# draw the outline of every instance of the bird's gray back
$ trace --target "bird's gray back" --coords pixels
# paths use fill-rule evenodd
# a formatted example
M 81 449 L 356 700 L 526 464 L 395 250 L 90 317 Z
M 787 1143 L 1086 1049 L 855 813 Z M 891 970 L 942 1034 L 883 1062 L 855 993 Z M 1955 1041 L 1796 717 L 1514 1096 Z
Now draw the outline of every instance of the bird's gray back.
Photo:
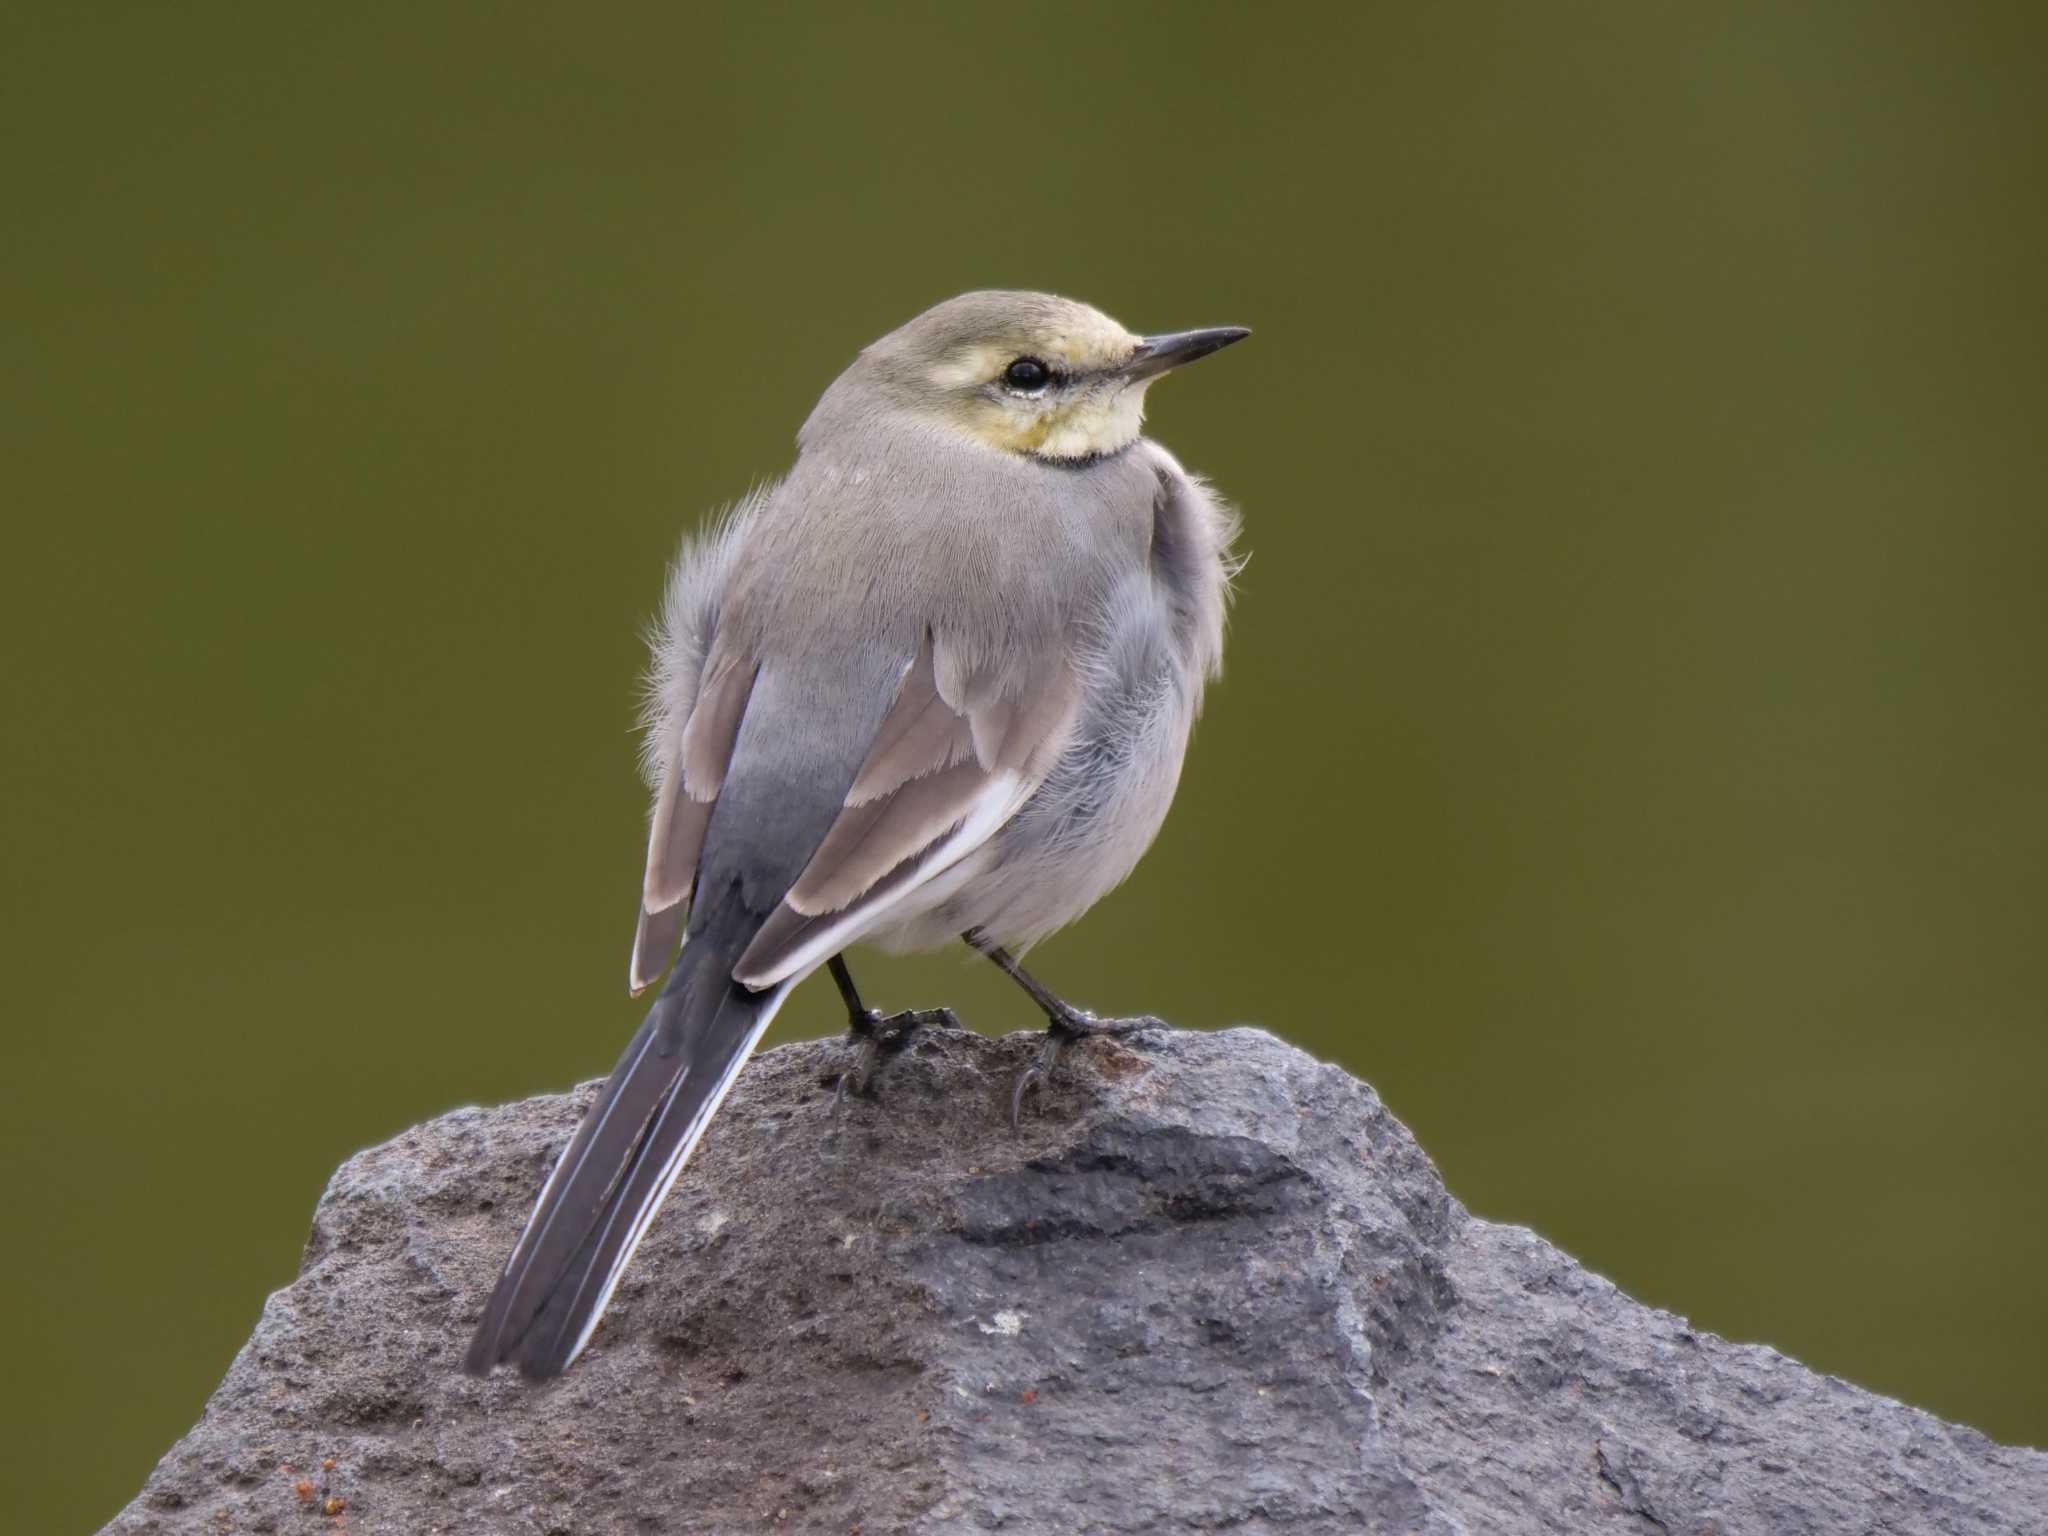
M 963 683 L 1000 687 L 1006 670 L 1052 647 L 1118 577 L 1143 565 L 1151 533 L 1157 476 L 1137 453 L 1071 466 L 1041 464 L 992 450 L 914 421 L 876 425 L 849 440 L 810 445 L 768 502 L 738 553 L 723 618 L 737 643 L 763 655 L 880 642 L 890 649 L 913 650 L 924 629 L 932 629 Z

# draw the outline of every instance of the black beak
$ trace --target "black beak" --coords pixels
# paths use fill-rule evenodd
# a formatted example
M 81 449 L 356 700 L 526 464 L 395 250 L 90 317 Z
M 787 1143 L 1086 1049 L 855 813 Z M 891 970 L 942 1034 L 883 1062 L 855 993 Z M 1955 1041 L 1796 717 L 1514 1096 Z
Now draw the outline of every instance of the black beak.
M 1137 380 L 1147 379 L 1206 356 L 1245 338 L 1251 334 L 1249 328 L 1229 326 L 1162 334 L 1143 338 L 1131 359 L 1115 371 L 1128 379 Z

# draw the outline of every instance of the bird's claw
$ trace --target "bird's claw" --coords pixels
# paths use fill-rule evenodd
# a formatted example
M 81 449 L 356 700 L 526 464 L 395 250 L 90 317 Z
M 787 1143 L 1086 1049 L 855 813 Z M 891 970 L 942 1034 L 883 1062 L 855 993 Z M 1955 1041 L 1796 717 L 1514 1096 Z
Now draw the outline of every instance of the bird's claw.
M 1027 1092 L 1043 1083 L 1048 1075 L 1045 1067 L 1037 1062 L 1023 1070 L 1016 1079 L 1011 1098 L 1009 1118 L 1012 1132 L 1018 1132 L 1021 1128 L 1021 1116 L 1023 1104 Z
M 1104 1019 L 1088 1011 L 1069 1007 L 1059 1014 L 1049 1016 L 1049 1026 L 1036 1059 L 1019 1074 L 1013 1086 L 1010 1105 L 1010 1122 L 1013 1133 L 1021 1129 L 1021 1115 L 1027 1094 L 1048 1084 L 1061 1057 L 1070 1044 L 1089 1037 L 1121 1038 L 1159 1025 L 1159 1021 L 1148 1016 L 1126 1019 Z
M 891 1058 L 905 1050 L 920 1030 L 927 1027 L 961 1028 L 958 1017 L 949 1007 L 907 1010 L 885 1016 L 870 1008 L 849 1018 L 849 1030 L 860 1041 L 853 1067 L 837 1075 L 831 1112 L 839 1115 L 849 1095 L 865 1097 L 876 1072 Z
M 834 1116 L 841 1114 L 850 1092 L 864 1096 L 879 1053 L 871 1035 L 862 1038 L 853 1067 L 840 1073 L 836 1080 L 831 1111 Z
M 1077 1010 L 1071 1010 L 1067 1015 L 1053 1018 L 1035 1061 L 1020 1073 L 1013 1087 L 1010 1109 L 1010 1122 L 1013 1133 L 1021 1129 L 1021 1114 L 1026 1094 L 1035 1088 L 1042 1088 L 1047 1084 L 1067 1044 L 1092 1032 L 1093 1016 Z

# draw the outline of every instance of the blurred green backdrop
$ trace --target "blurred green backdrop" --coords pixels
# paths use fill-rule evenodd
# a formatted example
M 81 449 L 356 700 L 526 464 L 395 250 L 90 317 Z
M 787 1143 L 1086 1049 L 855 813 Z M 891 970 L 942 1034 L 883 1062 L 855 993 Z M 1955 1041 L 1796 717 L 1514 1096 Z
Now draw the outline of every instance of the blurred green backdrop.
M 1155 393 L 1154 431 L 1243 505 L 1250 550 L 1230 660 L 1161 844 L 1131 884 L 1038 957 L 1075 999 L 1207 1026 L 1254 1019 L 1374 1080 L 1479 1212 L 1532 1224 L 1640 1296 L 2012 1440 L 2048 1441 L 2048 1156 L 2039 1107 L 2048 1058 L 2048 630 L 2039 74 L 2048 12 L 1961 5 L 1005 8 L 688 15 L 679 7 L 14 7 L 0 27 L 0 482 L 6 1025 L 1 1103 L 13 1384 L 0 1409 L 11 1524 L 80 1530 L 111 1513 L 194 1416 L 271 1288 L 288 1281 L 322 1179 L 346 1153 L 449 1106 L 550 1090 L 604 1070 L 638 1015 L 621 990 L 643 835 L 633 738 L 639 634 L 680 531 L 787 462 L 797 422 L 860 344 L 958 289 L 1029 284 L 1084 296 L 1140 329 L 1248 322 L 1255 342 Z M 990 968 L 951 956 L 862 967 L 884 1001 L 951 1001 L 992 1031 L 1035 1022 Z M 822 983 L 785 1011 L 780 1039 L 838 1027 Z

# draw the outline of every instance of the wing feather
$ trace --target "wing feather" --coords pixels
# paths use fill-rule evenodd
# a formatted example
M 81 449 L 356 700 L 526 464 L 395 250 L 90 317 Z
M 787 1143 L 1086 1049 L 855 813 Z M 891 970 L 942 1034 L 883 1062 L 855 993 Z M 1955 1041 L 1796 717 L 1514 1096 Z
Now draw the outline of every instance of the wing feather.
M 784 901 L 767 919 L 734 972 L 734 979 L 755 990 L 774 986 L 821 963 L 860 938 L 921 887 L 940 878 L 1000 828 L 1027 800 L 1030 792 L 1012 775 L 1002 775 L 988 782 L 975 804 L 948 834 L 904 860 L 844 910 L 806 916 Z
M 916 889 L 973 850 L 1016 812 L 1057 760 L 1078 715 L 1079 683 L 1063 654 L 1022 672 L 1023 684 L 1007 691 L 958 689 L 959 706 L 949 703 L 940 680 L 950 672 L 929 633 L 906 673 L 837 819 L 793 886 L 740 959 L 734 977 L 754 989 L 776 985 L 851 942 Z
M 630 964 L 629 987 L 632 994 L 637 996 L 653 984 L 667 967 L 680 945 L 686 916 L 686 906 L 679 902 L 656 912 L 650 912 L 643 906 L 638 919 Z
M 859 807 L 891 793 L 918 776 L 944 770 L 977 755 L 972 726 L 968 720 L 949 706 L 937 691 L 932 647 L 928 637 L 902 684 L 847 798 L 848 807 Z
M 636 996 L 658 979 L 673 957 L 682 936 L 685 906 L 691 892 L 709 820 L 734 750 L 740 726 L 759 668 L 740 657 L 719 662 L 700 688 L 673 755 L 664 763 L 651 826 L 641 909 L 630 968 L 629 987 Z
M 969 760 L 908 781 L 881 798 L 847 806 L 784 901 L 798 913 L 809 916 L 842 910 L 906 859 L 958 825 L 989 782 L 989 776 L 979 763 Z

